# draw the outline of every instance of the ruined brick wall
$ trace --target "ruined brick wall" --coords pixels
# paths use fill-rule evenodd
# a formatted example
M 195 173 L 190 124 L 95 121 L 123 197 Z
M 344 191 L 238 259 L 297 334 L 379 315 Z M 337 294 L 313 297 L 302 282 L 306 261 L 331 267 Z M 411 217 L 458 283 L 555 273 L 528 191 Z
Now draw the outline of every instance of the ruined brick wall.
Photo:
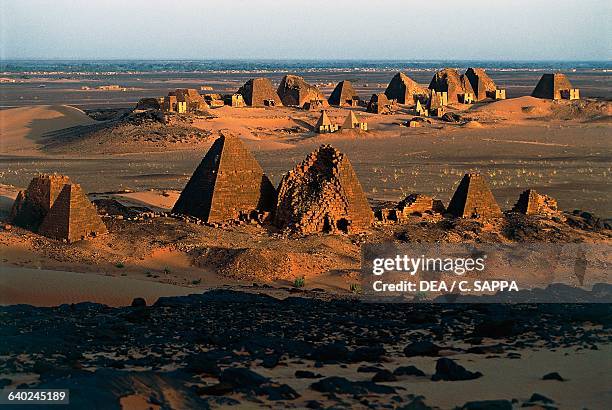
M 352 166 L 347 157 L 329 145 L 323 145 L 316 151 L 308 155 L 304 161 L 284 176 L 279 186 L 277 205 L 274 216 L 274 224 L 281 228 L 288 228 L 303 233 L 327 232 L 334 233 L 342 232 L 351 233 L 367 230 L 373 221 L 373 213 Z
M 448 206 L 447 211 L 456 217 L 463 217 L 467 218 L 480 217 L 497 217 L 502 215 L 501 210 L 483 177 L 477 173 L 469 173 L 463 177 Z
M 448 92 L 448 103 L 458 103 L 461 95 L 474 92 L 470 83 L 466 77 L 459 74 L 456 69 L 446 68 L 439 71 L 435 74 L 430 83 L 428 88 L 438 92 Z
M 328 100 L 329 104 L 339 106 L 353 106 L 358 105 L 359 97 L 353 87 L 352 83 L 347 80 L 339 82 L 333 91 Z
M 173 209 L 173 213 L 187 214 L 201 219 L 207 222 L 223 222 L 237 219 L 242 213 L 249 213 L 256 210 L 269 212 L 273 209 L 276 199 L 275 189 L 256 160 L 238 138 L 222 136 L 215 141 L 183 190 Z
M 283 77 L 277 91 L 277 92 L 283 104 L 287 106 L 296 106 L 303 107 L 305 103 L 309 102 L 312 100 L 320 100 L 323 105 L 328 105 L 327 100 L 317 87 L 311 85 L 304 81 L 303 77 L 292 75 L 287 75 Z
M 261 107 L 267 106 L 266 101 L 274 100 L 274 105 L 278 106 L 282 105 L 281 99 L 274 88 L 270 80 L 262 77 L 248 80 L 237 92 L 237 93 L 242 95 L 247 105 Z
M 416 82 L 406 75 L 402 73 L 397 73 L 390 82 L 385 91 L 385 95 L 390 99 L 395 99 L 398 103 L 402 104 L 415 105 L 415 96 L 423 95 L 427 95 L 427 90 L 416 83 Z

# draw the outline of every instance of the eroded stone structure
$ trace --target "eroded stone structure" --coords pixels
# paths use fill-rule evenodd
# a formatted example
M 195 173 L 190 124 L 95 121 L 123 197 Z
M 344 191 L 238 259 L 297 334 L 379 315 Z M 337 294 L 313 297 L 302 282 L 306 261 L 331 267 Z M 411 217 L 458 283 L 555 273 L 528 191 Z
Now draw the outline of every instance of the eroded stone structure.
M 320 111 L 326 108 L 326 105 L 320 100 L 312 100 L 310 101 L 305 103 L 303 107 L 304 110 L 311 111 Z
M 386 94 L 382 93 L 377 94 L 373 94 L 367 106 L 366 111 L 371 113 L 380 114 L 390 114 L 396 109 L 396 105 L 394 101 L 387 98 Z
M 468 93 L 475 93 L 471 85 L 466 76 L 460 74 L 454 69 L 450 68 L 446 68 L 437 72 L 432 79 L 429 85 L 429 89 L 439 92 L 447 92 L 448 96 L 448 103 L 457 103 L 463 94 Z
M 245 218 L 254 213 L 272 212 L 276 198 L 275 189 L 256 160 L 237 137 L 220 136 L 213 144 L 183 190 L 172 211 L 173 213 L 190 215 L 209 223 L 220 223 Z
M 537 85 L 532 93 L 533 97 L 556 100 L 563 99 L 568 99 L 572 100 L 580 98 L 579 90 L 572 87 L 572 85 L 567 77 L 561 73 L 555 73 L 553 74 L 543 74 Z
M 483 177 L 478 173 L 468 173 L 463 177 L 448 206 L 447 212 L 456 217 L 473 218 L 479 218 L 498 217 L 502 215 L 501 210 Z
M 356 129 L 364 131 L 368 131 L 368 126 L 366 122 L 363 122 L 359 120 L 353 111 L 350 111 L 345 120 L 342 127 L 342 130 Z
M 243 107 L 246 105 L 245 101 L 242 95 L 237 93 L 232 94 L 224 96 L 224 104 L 236 108 Z
M 534 189 L 527 189 L 521 193 L 517 201 L 512 210 L 515 212 L 519 212 L 528 215 L 542 215 L 551 216 L 559 213 L 557 202 L 554 198 L 537 193 Z
M 409 77 L 403 73 L 399 72 L 391 80 L 385 91 L 385 95 L 391 100 L 396 100 L 398 104 L 414 105 L 416 97 L 420 96 L 424 96 L 428 94 L 427 90 L 419 85 Z
M 283 105 L 280 98 L 269 79 L 261 77 L 248 80 L 238 91 L 237 93 L 242 95 L 246 104 L 249 106 L 262 107 L 266 106 L 270 107 Z
M 469 67 L 466 71 L 464 75 L 468 80 L 472 88 L 475 101 L 480 101 L 486 99 L 487 97 L 494 98 L 497 87 L 495 83 L 482 68 L 475 68 Z
M 373 213 L 355 172 L 348 158 L 330 145 L 323 145 L 316 151 L 308 155 L 304 161 L 283 177 L 279 186 L 277 206 L 274 217 L 274 224 L 280 228 L 286 228 L 303 233 L 327 232 L 332 233 L 353 233 L 367 230 L 373 222 Z
M 348 80 L 344 80 L 339 82 L 333 91 L 328 100 L 329 104 L 332 105 L 344 107 L 355 107 L 359 106 L 360 99 L 353 87 L 352 83 Z
M 68 177 L 60 175 L 40 175 L 32 179 L 26 191 L 19 192 L 11 211 L 11 219 L 14 224 L 37 232 L 42 235 L 56 239 L 72 242 L 107 233 L 107 228 L 97 213 L 96 209 L 83 192 L 80 185 L 71 183 Z
M 326 111 L 323 110 L 314 128 L 315 132 L 320 133 L 332 133 L 338 131 L 338 125 L 332 123 Z
M 314 86 L 307 83 L 302 77 L 294 75 L 287 75 L 283 77 L 277 91 L 277 93 L 282 101 L 283 105 L 303 107 L 305 103 L 309 103 L 314 100 L 320 101 L 324 106 L 328 105 L 327 100 L 317 87 Z
M 164 112 L 187 113 L 194 113 L 206 110 L 209 106 L 204 99 L 204 97 L 200 95 L 198 91 L 194 89 L 177 89 L 174 91 L 169 92 L 168 96 L 160 98 L 160 103 L 161 107 Z

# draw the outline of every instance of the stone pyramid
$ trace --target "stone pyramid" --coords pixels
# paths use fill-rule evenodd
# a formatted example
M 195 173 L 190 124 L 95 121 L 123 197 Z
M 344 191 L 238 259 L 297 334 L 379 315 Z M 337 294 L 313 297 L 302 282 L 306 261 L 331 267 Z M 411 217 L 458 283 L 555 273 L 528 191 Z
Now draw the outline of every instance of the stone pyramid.
M 495 83 L 482 68 L 473 68 L 469 67 L 466 71 L 464 75 L 468 80 L 474 92 L 475 101 L 479 101 L 487 98 L 488 96 L 493 95 L 494 97 L 497 87 Z
M 427 90 L 419 85 L 409 77 L 403 73 L 399 72 L 391 80 L 385 91 L 385 95 L 390 99 L 395 99 L 398 103 L 402 104 L 415 105 L 415 96 L 420 95 L 427 95 Z
M 470 83 L 466 77 L 459 74 L 456 69 L 446 68 L 439 71 L 435 74 L 430 83 L 428 88 L 437 92 L 448 92 L 448 103 L 455 103 L 459 102 L 461 96 L 466 93 L 474 93 Z
M 52 238 L 65 240 L 72 242 L 103 234 L 108 232 L 106 227 L 99 216 L 95 207 L 87 198 L 78 184 L 65 184 L 44 219 L 38 231 L 39 234 Z
M 239 89 L 237 93 L 242 95 L 246 104 L 250 106 L 257 106 L 262 107 L 271 105 L 269 101 L 273 101 L 273 105 L 278 106 L 282 105 L 281 100 L 269 79 L 265 78 L 256 78 L 249 80 Z
M 353 111 L 350 111 L 345 120 L 343 124 L 342 129 L 348 129 L 359 128 L 360 121 L 359 120 Z
M 354 106 L 358 105 L 359 98 L 351 82 L 347 80 L 342 80 L 344 81 L 339 82 L 333 91 L 328 100 L 329 104 L 339 106 Z
M 561 99 L 561 91 L 568 91 L 573 88 L 571 83 L 565 75 L 560 73 L 555 73 L 553 74 L 543 74 L 541 78 L 532 93 L 533 97 L 548 99 Z
M 513 211 L 522 213 L 526 215 L 532 215 L 541 214 L 546 215 L 558 213 L 557 200 L 546 195 L 542 195 L 538 193 L 533 189 L 527 189 L 521 193 L 516 203 L 513 208 Z
M 277 93 L 281 99 L 283 105 L 303 107 L 305 103 L 309 103 L 312 101 L 322 101 L 323 105 L 327 105 L 327 100 L 318 88 L 307 83 L 302 77 L 294 75 L 287 75 L 283 77 L 277 91 Z
M 354 170 L 348 158 L 330 145 L 323 145 L 319 149 L 308 155 L 304 161 L 283 177 L 279 186 L 279 191 L 274 220 L 275 225 L 281 228 L 286 228 L 303 233 L 325 232 L 334 233 L 352 233 L 366 230 L 373 223 L 373 213 Z
M 206 222 L 215 223 L 238 219 L 242 215 L 249 214 L 253 211 L 271 212 L 275 202 L 275 189 L 257 161 L 238 138 L 234 137 L 221 136 L 213 144 L 195 171 L 179 197 L 172 211 L 174 213 L 190 215 L 198 218 Z
M 73 184 L 67 176 L 59 175 L 39 175 L 32 179 L 26 191 L 19 192 L 11 211 L 11 219 L 14 224 L 34 231 L 40 234 L 57 239 L 67 240 L 72 242 L 108 232 L 106 227 L 98 215 L 96 209 L 87 198 L 78 184 Z
M 462 179 L 449 204 L 447 211 L 456 217 L 474 218 L 475 217 L 497 217 L 503 215 L 500 208 L 482 176 L 477 173 L 468 173 Z

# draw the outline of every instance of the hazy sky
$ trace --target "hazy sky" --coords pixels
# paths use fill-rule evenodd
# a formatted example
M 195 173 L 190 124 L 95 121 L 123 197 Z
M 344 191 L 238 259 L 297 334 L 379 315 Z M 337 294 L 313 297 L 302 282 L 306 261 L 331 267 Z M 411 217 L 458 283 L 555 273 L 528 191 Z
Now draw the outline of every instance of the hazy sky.
M 424 0 L 420 1 L 378 0 L 219 0 L 215 1 L 199 0 L 105 0 L 0 0 L 2 45 L 1 58 L 170 59 L 259 58 L 394 59 L 509 59 L 612 60 L 612 0 Z

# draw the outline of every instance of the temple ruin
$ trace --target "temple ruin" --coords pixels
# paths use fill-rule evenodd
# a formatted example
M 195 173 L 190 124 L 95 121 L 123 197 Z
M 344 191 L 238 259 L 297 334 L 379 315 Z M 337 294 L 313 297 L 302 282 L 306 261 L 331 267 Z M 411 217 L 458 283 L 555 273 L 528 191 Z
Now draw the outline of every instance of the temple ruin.
M 377 94 L 373 94 L 367 106 L 366 111 L 371 113 L 380 114 L 390 114 L 395 110 L 396 106 L 395 102 L 387 98 L 386 94 L 382 93 Z
M 11 219 L 12 223 L 51 238 L 72 242 L 107 233 L 107 228 L 97 213 L 96 209 L 83 192 L 80 185 L 71 183 L 68 177 L 60 175 L 40 175 L 32 179 L 26 191 L 20 191 L 13 205 L 11 212 Z
M 385 91 L 385 95 L 391 100 L 395 100 L 400 104 L 406 104 L 411 106 L 415 104 L 415 100 L 417 96 L 423 96 L 428 94 L 427 90 L 419 85 L 409 77 L 403 73 L 399 72 L 392 78 Z
M 557 202 L 554 198 L 537 193 L 534 189 L 527 189 L 521 193 L 517 201 L 512 210 L 527 215 L 540 215 L 551 216 L 559 213 Z
M 279 186 L 277 205 L 274 217 L 274 224 L 280 228 L 287 228 L 302 233 L 315 233 L 319 232 L 338 233 L 353 233 L 367 230 L 373 222 L 373 213 L 355 172 L 348 158 L 330 145 L 323 145 L 319 149 L 308 155 L 306 159 L 283 177 Z
M 359 106 L 360 99 L 353 87 L 352 82 L 345 80 L 338 83 L 330 96 L 328 100 L 329 104 L 342 107 L 355 107 Z
M 248 106 L 262 107 L 267 106 L 271 107 L 276 106 L 281 106 L 282 103 L 280 98 L 269 79 L 261 77 L 248 80 L 238 91 L 237 93 L 243 96 L 244 100 Z
M 555 73 L 553 74 L 543 74 L 531 95 L 534 97 L 539 98 L 557 100 L 563 99 L 574 100 L 580 99 L 579 89 L 573 88 L 568 78 L 563 73 Z
M 237 93 L 233 93 L 235 94 L 231 94 L 224 96 L 224 104 L 236 108 L 243 107 L 246 105 L 245 101 L 242 95 Z
M 456 217 L 471 218 L 480 218 L 497 217 L 503 215 L 500 208 L 482 176 L 477 173 L 468 173 L 462 179 L 448 206 L 447 212 Z
M 471 85 L 466 76 L 460 74 L 454 69 L 450 68 L 446 68 L 437 72 L 432 79 L 429 85 L 429 89 L 439 92 L 447 92 L 448 98 L 448 103 L 458 103 L 462 95 L 466 93 L 475 93 Z
M 322 102 L 323 106 L 327 106 L 327 100 L 318 88 L 307 83 L 302 77 L 294 75 L 287 75 L 283 77 L 277 91 L 277 92 L 284 106 L 291 106 L 304 107 L 305 103 L 317 100 Z
M 473 91 L 473 97 L 474 101 L 480 101 L 489 97 L 494 98 L 496 93 L 497 87 L 495 83 L 482 68 L 475 68 L 470 67 L 466 71 L 464 75 L 469 82 Z
M 338 131 L 339 128 L 337 124 L 333 124 L 330 119 L 326 111 L 323 110 L 314 128 L 315 132 L 320 133 L 332 133 Z
M 181 193 L 172 211 L 173 213 L 190 215 L 209 223 L 219 223 L 234 220 L 250 218 L 253 214 L 271 212 L 276 199 L 275 190 L 272 184 L 256 160 L 237 137 L 220 136 L 213 144 Z
M 342 130 L 356 129 L 360 130 L 367 131 L 368 127 L 367 123 L 359 120 L 353 111 L 350 111 L 345 120 L 342 127 Z

